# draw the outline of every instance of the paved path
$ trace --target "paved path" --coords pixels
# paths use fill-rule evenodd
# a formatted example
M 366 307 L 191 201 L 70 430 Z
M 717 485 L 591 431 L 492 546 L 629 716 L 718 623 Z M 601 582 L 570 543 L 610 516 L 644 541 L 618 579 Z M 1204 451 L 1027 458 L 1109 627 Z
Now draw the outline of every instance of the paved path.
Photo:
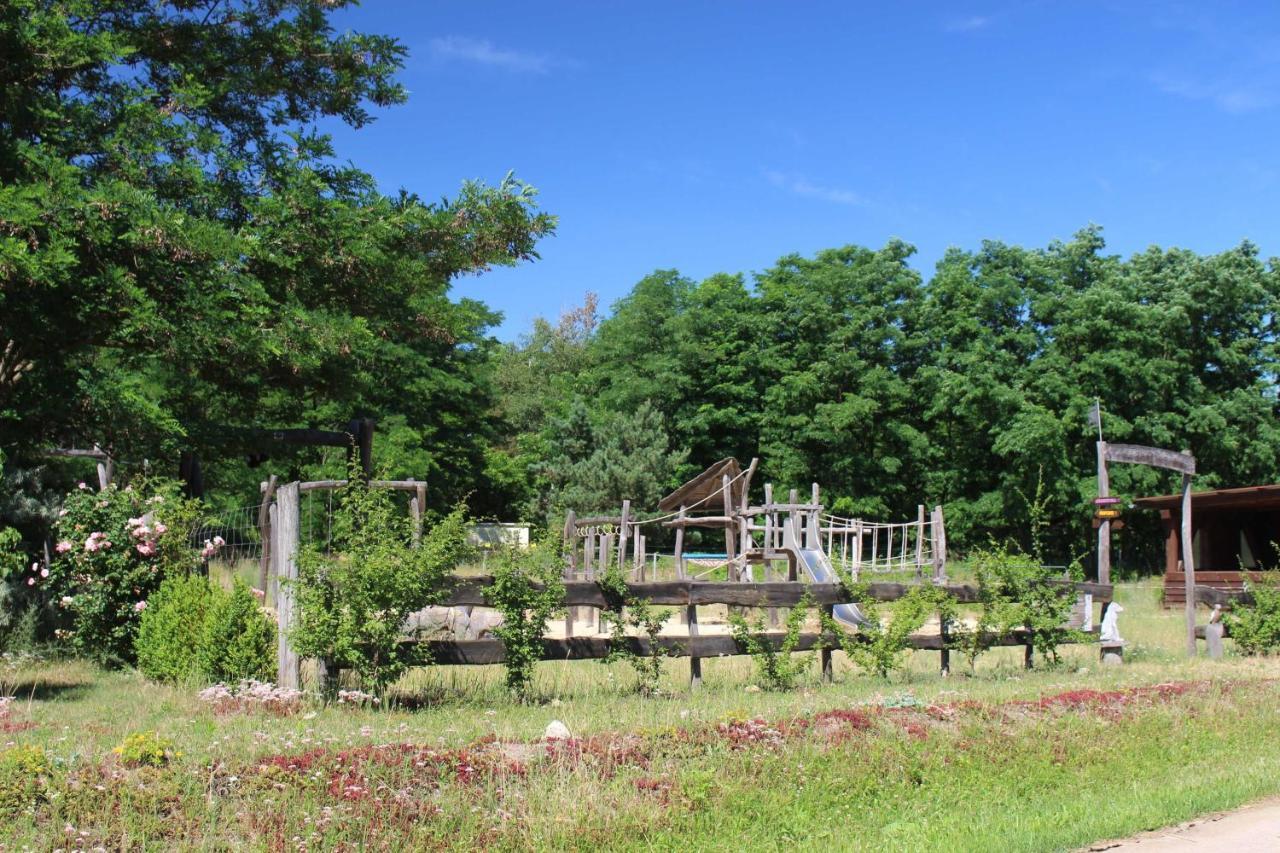
M 1200 853 L 1255 853 L 1280 851 L 1280 799 L 1269 799 L 1233 811 L 1201 818 L 1180 825 L 1146 833 L 1126 839 L 1099 843 L 1088 847 L 1089 851 L 1134 851 L 1138 853 L 1186 853 L 1191 850 Z

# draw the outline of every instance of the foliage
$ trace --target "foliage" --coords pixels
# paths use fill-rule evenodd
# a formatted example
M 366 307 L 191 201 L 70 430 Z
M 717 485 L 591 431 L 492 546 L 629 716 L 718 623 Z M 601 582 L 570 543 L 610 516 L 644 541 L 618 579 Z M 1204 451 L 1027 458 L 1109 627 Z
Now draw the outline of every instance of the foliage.
M 169 575 L 189 572 L 198 560 L 189 543 L 199 505 L 181 497 L 175 482 L 139 480 L 135 485 L 95 492 L 83 485 L 67 496 L 56 529 L 56 557 L 47 569 L 32 569 L 26 583 L 41 590 L 46 599 L 56 603 L 70 627 L 59 631 L 71 649 L 80 655 L 108 665 L 134 662 L 134 641 L 149 598 Z
M 460 506 L 426 532 L 417 548 L 412 543 L 413 521 L 396 506 L 391 491 L 370 487 L 353 467 L 348 483 L 339 491 L 333 513 L 334 557 L 327 556 L 315 546 L 306 546 L 299 555 L 296 594 L 298 620 L 291 639 L 300 655 L 319 658 L 330 668 L 353 668 L 373 691 L 380 692 L 418 658 L 404 642 L 407 616 L 437 602 L 447 578 L 465 549 L 464 510 Z
M 507 688 L 523 701 L 530 699 L 535 665 L 543 656 L 542 640 L 551 617 L 564 606 L 563 566 L 558 554 L 542 545 L 529 551 L 506 550 L 497 561 L 491 586 L 487 589 L 487 598 L 502 616 L 502 623 L 492 631 L 503 644 Z
M 334 17 L 351 14 L 352 0 L 121 0 L 15 1 L 0 6 L 5 61 L 0 71 L 0 446 L 15 449 L 14 462 L 32 463 L 46 446 L 97 443 L 120 458 L 176 461 L 179 450 L 227 452 L 225 426 L 344 425 L 354 414 L 401 421 L 406 444 L 433 451 L 429 469 L 405 472 L 443 484 L 431 497 L 442 509 L 470 488 L 467 479 L 483 462 L 488 434 L 490 328 L 498 316 L 476 301 L 449 299 L 452 278 L 535 258 L 537 241 L 554 232 L 555 219 L 537 210 L 535 191 L 509 175 L 495 185 L 464 182 L 454 197 L 431 203 L 408 191 L 386 196 L 372 176 L 342 158 L 319 127 L 367 126 L 376 110 L 402 103 L 407 93 L 396 80 L 407 52 L 393 37 L 360 32 Z M 257 483 L 241 462 L 210 473 L 222 485 Z M 285 463 L 314 464 L 319 452 L 289 454 Z
M 9 635 L 14 630 L 18 615 L 16 600 L 17 583 L 26 566 L 26 555 L 22 547 L 22 538 L 18 531 L 12 528 L 0 526 L 0 651 L 7 649 L 9 644 Z
M 208 614 L 222 594 L 205 576 L 193 573 L 175 575 L 165 579 L 150 598 L 141 618 L 135 645 L 138 668 L 146 676 L 159 681 L 180 682 L 203 676 L 205 671 L 201 664 L 202 646 Z
M 0 751 L 0 815 L 11 817 L 17 813 L 29 810 L 48 800 L 49 778 L 52 772 L 51 762 L 42 747 L 35 745 L 16 745 Z
M 868 593 L 868 585 L 862 584 L 849 589 L 850 600 L 855 601 L 870 624 L 861 627 L 854 633 L 846 631 L 831 617 L 824 614 L 822 620 L 823 630 L 835 637 L 851 661 L 866 671 L 885 679 L 903 666 L 904 656 L 909 650 L 909 637 L 923 626 L 931 614 L 939 614 L 940 619 L 948 619 L 954 609 L 953 599 L 941 588 L 924 584 L 912 587 L 906 594 L 892 603 L 887 626 L 883 621 L 877 604 Z
M 1077 637 L 1079 633 L 1065 627 L 1075 603 L 1074 591 L 1062 587 L 1063 576 L 1059 569 L 1042 565 L 1035 559 L 1000 546 L 992 546 L 972 556 L 982 610 L 977 624 L 972 630 L 955 631 L 956 643 L 969 660 L 971 670 L 977 656 L 987 649 L 983 634 L 1004 635 L 1016 629 L 1025 629 L 1030 632 L 1031 643 L 1036 654 L 1055 663 L 1059 661 L 1058 646 Z M 1079 580 L 1079 566 L 1074 566 L 1071 572 L 1073 580 Z
M 661 691 L 662 660 L 666 655 L 658 641 L 663 625 L 672 614 L 670 609 L 654 609 L 648 599 L 630 594 L 622 568 L 612 563 L 598 581 L 610 605 L 611 634 L 608 653 L 600 662 L 607 664 L 626 659 L 637 675 L 637 689 L 643 696 L 658 696 Z M 648 642 L 648 654 L 637 654 L 630 646 L 628 628 L 636 629 Z
M 1253 596 L 1250 605 L 1236 602 L 1224 620 L 1232 638 L 1241 652 L 1250 655 L 1267 654 L 1280 650 L 1280 571 L 1273 570 L 1265 573 L 1256 581 L 1246 579 L 1246 590 Z
M 809 667 L 812 661 L 812 654 L 795 654 L 813 602 L 807 590 L 798 605 L 789 611 L 785 624 L 785 632 L 776 646 L 766 631 L 764 619 L 760 617 L 750 623 L 741 613 L 730 613 L 729 619 L 732 637 L 753 659 L 761 687 L 767 690 L 785 691 L 793 688 L 799 678 Z
M 230 594 L 220 591 L 211 600 L 201 633 L 198 654 L 200 668 L 207 680 L 220 682 L 252 679 L 269 679 L 275 677 L 277 634 L 275 622 L 265 614 L 252 590 L 238 577 Z
M 139 766 L 162 767 L 183 755 L 175 749 L 172 741 L 159 735 L 154 731 L 129 733 L 112 751 L 126 766 Z

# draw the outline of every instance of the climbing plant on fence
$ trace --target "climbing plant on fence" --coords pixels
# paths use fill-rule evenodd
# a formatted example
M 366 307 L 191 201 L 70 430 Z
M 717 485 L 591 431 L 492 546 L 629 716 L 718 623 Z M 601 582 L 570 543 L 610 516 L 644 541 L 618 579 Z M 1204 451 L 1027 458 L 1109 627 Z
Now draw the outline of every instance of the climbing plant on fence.
M 813 600 L 807 590 L 798 605 L 791 609 L 786 620 L 784 634 L 777 649 L 766 636 L 766 627 L 763 617 L 750 622 L 739 613 L 730 613 L 729 618 L 732 637 L 752 656 L 763 689 L 783 691 L 792 689 L 799 678 L 811 664 L 813 656 L 807 653 L 796 655 Z
M 492 631 L 503 644 L 507 686 L 522 702 L 530 698 L 535 664 L 543 655 L 542 641 L 549 621 L 562 606 L 564 598 L 563 569 L 559 555 L 544 544 L 529 551 L 521 552 L 511 549 L 505 551 L 497 562 L 492 583 L 486 591 L 487 600 L 502 614 L 502 624 Z
M 911 635 L 923 626 L 931 614 L 938 613 L 941 620 L 951 619 L 954 612 L 954 599 L 942 589 L 931 585 L 916 586 L 891 604 L 887 625 L 881 617 L 881 609 L 870 595 L 868 584 L 862 583 L 849 589 L 850 600 L 858 602 L 861 611 L 869 622 L 854 632 L 845 631 L 830 615 L 823 614 L 822 625 L 825 632 L 835 637 L 852 662 L 867 672 L 885 678 L 903 666 Z
M 1066 627 L 1074 606 L 1074 598 L 1056 582 L 1063 579 L 1061 569 L 1042 565 L 1036 559 L 1001 546 L 994 546 L 974 553 L 973 560 L 981 604 L 981 615 L 973 629 L 956 629 L 954 643 L 966 654 L 971 668 L 979 655 L 989 648 L 992 639 L 1018 629 L 1027 629 L 1035 653 L 1054 663 L 1059 661 L 1058 646 L 1079 639 L 1079 632 Z M 1082 573 L 1078 563 L 1067 570 L 1074 580 L 1080 580 Z
M 607 664 L 625 659 L 632 666 L 638 678 L 637 688 L 640 693 L 651 696 L 659 694 L 664 650 L 657 642 L 663 625 L 673 612 L 669 609 L 655 609 L 647 599 L 629 593 L 623 571 L 618 565 L 612 564 L 598 582 L 609 602 L 612 615 L 609 652 L 600 662 Z M 648 640 L 648 654 L 638 654 L 632 649 L 628 639 L 628 627 L 636 629 Z
M 297 599 L 297 623 L 290 638 L 299 654 L 324 661 L 328 668 L 353 668 L 373 691 L 381 691 L 411 665 L 422 662 L 417 650 L 421 644 L 405 644 L 404 626 L 410 614 L 436 603 L 444 591 L 446 579 L 465 551 L 465 512 L 460 506 L 432 527 L 414 547 L 412 521 L 396 506 L 390 491 L 368 487 L 356 470 L 339 493 L 334 512 L 333 555 L 327 555 L 314 545 L 305 546 L 298 556 Z

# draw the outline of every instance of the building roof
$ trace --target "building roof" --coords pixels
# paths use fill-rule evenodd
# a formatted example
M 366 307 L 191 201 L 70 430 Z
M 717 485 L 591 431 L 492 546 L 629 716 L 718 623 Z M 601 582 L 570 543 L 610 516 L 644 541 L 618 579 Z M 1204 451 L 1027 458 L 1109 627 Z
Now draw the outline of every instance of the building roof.
M 1237 509 L 1269 509 L 1280 508 L 1280 483 L 1236 488 L 1192 492 L 1192 509 L 1232 508 Z M 1164 495 L 1136 498 L 1133 503 L 1139 507 L 1151 509 L 1177 509 L 1181 503 L 1181 494 Z
M 736 503 L 741 503 L 742 491 L 746 484 L 743 479 L 737 479 L 742 471 L 737 458 L 729 457 L 715 463 L 659 501 L 659 510 L 663 512 L 678 510 L 681 506 L 692 507 L 697 504 L 696 511 L 725 510 L 722 494 L 723 486 L 723 478 L 726 474 L 733 482 L 730 487 L 731 499 Z

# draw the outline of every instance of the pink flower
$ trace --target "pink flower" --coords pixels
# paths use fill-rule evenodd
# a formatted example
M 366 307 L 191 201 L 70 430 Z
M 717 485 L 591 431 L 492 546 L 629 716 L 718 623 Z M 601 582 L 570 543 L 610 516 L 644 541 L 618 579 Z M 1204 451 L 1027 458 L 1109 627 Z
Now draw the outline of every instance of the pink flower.
M 67 607 L 73 604 L 74 600 L 72 596 L 63 596 L 60 600 L 61 607 Z
M 167 526 L 162 523 L 158 522 L 153 526 L 154 533 L 157 537 L 164 534 L 168 530 Z
M 156 552 L 156 547 L 154 542 L 148 541 L 144 541 L 135 546 L 137 552 L 143 556 L 153 556 Z
M 144 525 L 133 528 L 130 534 L 137 539 L 145 539 L 149 537 L 151 533 L 150 529 Z
M 55 551 L 60 554 L 66 553 L 72 550 L 74 546 L 69 540 L 61 540 L 56 546 Z
M 43 578 L 47 578 L 49 575 L 49 570 L 46 568 L 42 568 L 40 571 L 40 576 Z
M 88 486 L 85 482 L 81 481 L 80 483 L 79 481 L 77 488 L 81 490 L 87 490 Z
M 135 612 L 140 613 L 146 609 L 147 605 L 147 601 L 139 601 L 135 603 L 134 608 Z
M 220 536 L 215 536 L 212 541 L 215 546 L 219 548 L 226 544 L 224 539 Z
M 28 579 L 27 584 L 29 586 L 34 586 L 36 581 L 34 577 L 32 577 Z

